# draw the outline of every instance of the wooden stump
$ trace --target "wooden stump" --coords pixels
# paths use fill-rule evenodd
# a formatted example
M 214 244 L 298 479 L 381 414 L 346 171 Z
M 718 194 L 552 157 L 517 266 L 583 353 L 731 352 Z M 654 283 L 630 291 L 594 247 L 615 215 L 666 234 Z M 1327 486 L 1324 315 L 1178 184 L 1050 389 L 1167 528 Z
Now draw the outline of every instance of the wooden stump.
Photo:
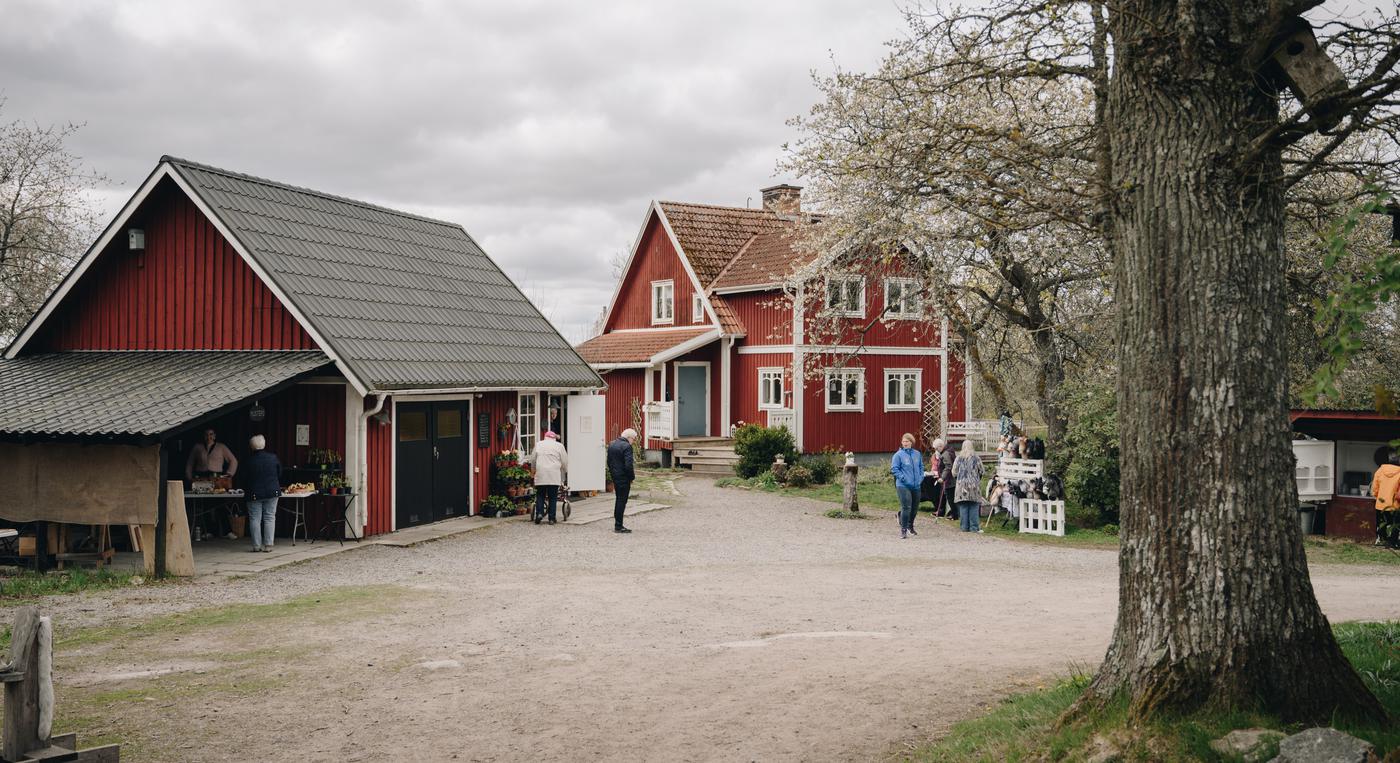
M 842 481 L 843 485 L 843 509 L 848 512 L 859 513 L 857 489 L 857 483 L 858 467 L 853 464 L 848 464 L 843 467 Z

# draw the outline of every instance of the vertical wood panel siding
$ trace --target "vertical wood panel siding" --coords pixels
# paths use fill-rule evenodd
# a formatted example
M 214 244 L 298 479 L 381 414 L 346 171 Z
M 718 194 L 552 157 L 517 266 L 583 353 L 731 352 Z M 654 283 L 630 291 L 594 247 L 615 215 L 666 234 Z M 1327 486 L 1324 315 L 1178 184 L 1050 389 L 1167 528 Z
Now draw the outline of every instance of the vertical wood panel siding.
M 885 278 L 904 277 L 916 277 L 918 273 L 883 263 L 868 267 L 846 269 L 865 276 L 865 318 L 843 318 L 817 317 L 824 308 L 825 294 L 825 280 L 809 282 L 804 307 L 806 343 L 811 344 L 853 344 L 859 341 L 860 331 L 885 309 L 884 284 Z M 925 317 L 917 319 L 904 319 L 884 318 L 866 333 L 865 342 L 866 346 L 937 347 L 941 341 L 941 318 L 925 304 Z
M 605 330 L 651 327 L 651 281 L 671 279 L 674 285 L 674 323 L 669 325 L 682 326 L 705 325 L 692 323 L 691 301 L 694 289 L 678 253 L 672 245 L 657 216 L 653 213 L 648 221 L 630 270 L 626 273 Z
M 385 404 L 382 410 L 389 415 L 389 423 L 379 424 L 371 420 L 367 425 L 366 459 L 367 463 L 367 494 L 359 499 L 367 501 L 365 536 L 389 533 L 392 527 L 393 465 L 393 430 L 394 402 L 391 398 Z M 366 411 L 373 407 L 371 400 L 366 399 Z
M 794 387 L 791 376 L 792 355 L 788 354 L 736 354 L 732 356 L 734 377 L 731 392 L 731 414 L 736 422 L 767 424 L 766 416 L 759 408 L 758 385 L 758 368 L 779 367 L 785 369 L 784 389 L 787 397 L 787 407 L 791 408 L 791 397 Z
M 489 392 L 473 401 L 473 416 L 471 433 L 475 471 L 471 476 L 474 502 L 472 513 L 479 512 L 481 502 L 490 494 L 490 481 L 492 461 L 495 454 L 515 448 L 515 430 L 511 432 L 508 441 L 502 441 L 499 430 L 501 425 L 507 421 L 507 410 L 518 407 L 518 395 L 514 392 Z M 484 413 L 490 418 L 490 444 L 484 448 L 477 447 L 476 417 Z
M 171 185 L 161 185 L 137 212 L 131 227 L 145 227 L 145 253 L 129 252 L 125 230 L 105 249 L 36 336 L 35 350 L 229 350 L 314 349 L 318 346 L 188 198 Z
M 750 345 L 765 345 L 790 344 L 792 340 L 792 300 L 781 292 L 771 291 L 723 295 L 725 300 L 729 303 L 745 326 L 746 336 L 743 342 Z
M 606 398 L 606 430 L 603 436 L 608 443 L 616 439 L 624 429 L 632 427 L 630 408 L 634 398 L 644 405 L 644 376 L 647 372 L 641 369 L 609 371 L 602 377 L 609 386 L 605 392 Z M 644 426 L 638 433 L 644 433 Z
M 847 367 L 865 368 L 865 395 L 863 412 L 825 412 L 825 386 L 823 375 L 809 376 L 804 384 L 803 450 L 813 452 L 832 445 L 848 451 L 892 453 L 898 448 L 900 436 L 907 431 L 918 435 L 921 417 L 919 412 L 885 412 L 884 370 L 894 368 L 917 368 L 922 370 L 921 397 L 924 390 L 939 388 L 939 358 L 935 356 L 891 356 L 867 355 L 849 363 Z M 833 364 L 837 358 L 829 356 Z

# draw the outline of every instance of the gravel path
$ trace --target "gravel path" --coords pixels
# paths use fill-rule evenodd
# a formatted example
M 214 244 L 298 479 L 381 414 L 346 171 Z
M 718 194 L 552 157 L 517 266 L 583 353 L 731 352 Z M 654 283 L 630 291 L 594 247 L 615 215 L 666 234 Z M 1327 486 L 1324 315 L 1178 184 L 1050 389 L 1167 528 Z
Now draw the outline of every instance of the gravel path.
M 370 547 L 234 581 L 141 588 L 46 601 L 60 627 L 138 623 L 156 615 L 237 603 L 273 603 L 342 586 L 378 586 L 345 608 L 211 623 L 167 637 L 151 632 L 67 648 L 57 658 L 61 706 L 67 696 L 83 735 L 111 733 L 132 741 L 131 760 L 464 760 L 865 760 L 893 755 L 1017 688 L 1042 685 L 1100 660 L 1113 624 L 1117 557 L 1110 551 L 1025 544 L 954 532 L 948 523 L 920 518 L 920 536 L 901 541 L 893 513 L 875 512 L 880 521 L 831 520 L 821 515 L 831 505 L 713 486 L 687 478 L 672 508 L 636 517 L 632 536 L 615 536 L 606 522 L 574 528 L 510 523 L 409 549 Z M 1400 619 L 1400 575 L 1379 567 L 1318 567 L 1312 579 L 1331 619 Z

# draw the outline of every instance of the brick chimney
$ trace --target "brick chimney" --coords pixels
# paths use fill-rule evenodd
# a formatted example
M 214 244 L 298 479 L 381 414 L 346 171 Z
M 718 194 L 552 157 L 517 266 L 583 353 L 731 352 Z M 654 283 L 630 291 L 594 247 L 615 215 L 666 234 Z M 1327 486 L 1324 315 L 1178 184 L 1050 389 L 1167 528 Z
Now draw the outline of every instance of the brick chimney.
M 781 216 L 796 217 L 801 213 L 801 187 L 788 184 L 781 184 L 761 189 L 763 207 Z

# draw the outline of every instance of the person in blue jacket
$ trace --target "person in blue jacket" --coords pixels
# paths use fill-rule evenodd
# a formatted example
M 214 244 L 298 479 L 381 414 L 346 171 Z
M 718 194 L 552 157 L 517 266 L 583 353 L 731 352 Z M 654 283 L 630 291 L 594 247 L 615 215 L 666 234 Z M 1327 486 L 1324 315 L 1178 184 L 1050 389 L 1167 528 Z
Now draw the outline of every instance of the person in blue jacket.
M 905 433 L 901 439 L 901 447 L 892 458 L 891 472 L 895 478 L 896 488 L 901 507 L 899 515 L 901 538 L 907 538 L 909 534 L 917 535 L 914 525 L 924 474 L 922 455 L 918 450 L 914 449 L 915 439 L 911 433 Z

